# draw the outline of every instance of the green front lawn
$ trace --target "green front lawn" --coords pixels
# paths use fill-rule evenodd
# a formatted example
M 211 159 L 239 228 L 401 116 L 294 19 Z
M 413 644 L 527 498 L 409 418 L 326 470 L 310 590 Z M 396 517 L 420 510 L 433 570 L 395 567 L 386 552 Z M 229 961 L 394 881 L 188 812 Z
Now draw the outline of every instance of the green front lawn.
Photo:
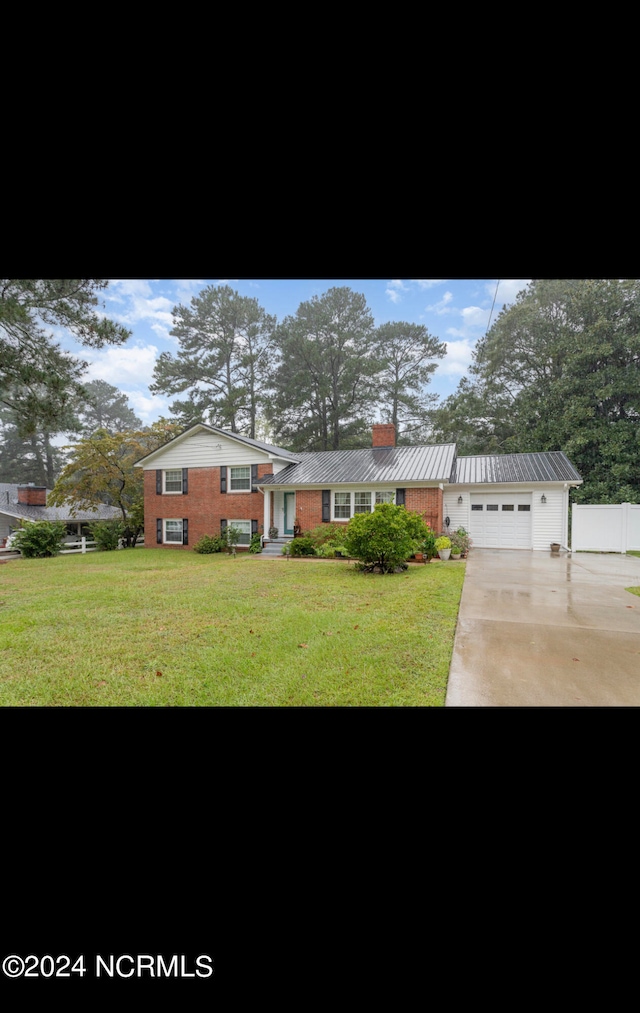
M 0 566 L 0 706 L 154 705 L 159 706 L 346 706 L 443 705 L 465 567 L 462 561 L 410 566 L 406 573 L 391 576 L 361 575 L 347 562 L 229 557 L 159 549 L 138 549 L 35 560 L 19 559 Z

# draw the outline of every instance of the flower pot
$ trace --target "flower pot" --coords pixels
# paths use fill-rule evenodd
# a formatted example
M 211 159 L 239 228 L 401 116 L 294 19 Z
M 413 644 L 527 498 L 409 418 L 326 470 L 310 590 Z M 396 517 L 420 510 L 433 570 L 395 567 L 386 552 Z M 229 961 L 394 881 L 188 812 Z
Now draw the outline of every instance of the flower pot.
M 452 551 L 451 555 L 451 559 L 455 560 L 459 560 L 461 558 L 461 554 L 459 553 L 453 553 Z
M 419 562 L 422 562 L 424 557 L 423 558 L 423 553 L 417 552 L 419 553 L 415 553 L 415 560 Z
M 560 543 L 554 543 L 551 543 L 550 547 L 553 554 L 559 554 L 561 548 Z
M 441 560 L 448 560 L 450 556 L 451 552 L 451 548 L 442 549 L 438 550 L 438 555 Z

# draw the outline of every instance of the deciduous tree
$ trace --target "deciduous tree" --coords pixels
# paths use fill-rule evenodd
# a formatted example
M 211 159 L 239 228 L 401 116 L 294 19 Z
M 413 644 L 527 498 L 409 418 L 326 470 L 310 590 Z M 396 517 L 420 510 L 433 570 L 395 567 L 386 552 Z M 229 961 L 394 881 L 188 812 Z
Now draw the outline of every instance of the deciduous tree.
M 438 419 L 439 433 L 454 433 L 458 425 L 464 434 L 478 428 L 477 452 L 490 452 L 496 444 L 502 453 L 563 450 L 581 473 L 585 483 L 571 495 L 576 502 L 640 502 L 640 280 L 541 280 L 532 282 L 511 307 L 505 307 L 486 337 L 478 343 L 471 372 L 472 381 L 460 387 L 455 397 L 446 402 Z
M 136 462 L 165 443 L 179 432 L 181 427 L 162 418 L 148 429 L 143 431 L 111 433 L 101 430 L 70 446 L 70 459 L 57 481 L 48 501 L 53 506 L 69 505 L 72 517 L 80 510 L 93 508 L 105 503 L 118 507 L 121 511 L 127 544 L 134 546 L 137 536 L 143 525 L 143 469 L 135 467 Z

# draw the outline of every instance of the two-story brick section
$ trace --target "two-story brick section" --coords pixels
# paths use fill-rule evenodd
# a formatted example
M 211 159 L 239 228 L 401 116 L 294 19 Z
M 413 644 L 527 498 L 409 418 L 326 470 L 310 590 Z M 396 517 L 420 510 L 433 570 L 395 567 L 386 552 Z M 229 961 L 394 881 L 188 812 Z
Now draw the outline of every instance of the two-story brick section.
M 568 488 L 583 481 L 562 452 L 457 458 L 455 444 L 396 447 L 395 426 L 386 423 L 373 425 L 370 449 L 296 453 L 205 424 L 197 424 L 137 463 L 145 472 L 145 546 L 191 547 L 204 535 L 218 535 L 230 524 L 241 531 L 239 545 L 247 546 L 253 533 L 267 534 L 275 526 L 281 539 L 294 536 L 294 522 L 304 532 L 323 523 L 347 523 L 355 514 L 373 511 L 377 503 L 394 502 L 421 514 L 437 534 L 449 523 L 451 527 L 465 526 L 477 546 L 548 548 L 550 538 L 567 544 Z

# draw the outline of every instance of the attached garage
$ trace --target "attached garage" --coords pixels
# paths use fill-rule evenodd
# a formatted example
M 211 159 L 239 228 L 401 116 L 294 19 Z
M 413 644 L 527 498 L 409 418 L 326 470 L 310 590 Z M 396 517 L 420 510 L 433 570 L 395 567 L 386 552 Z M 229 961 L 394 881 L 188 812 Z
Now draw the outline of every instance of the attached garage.
M 470 506 L 469 532 L 475 546 L 480 547 L 523 548 L 528 549 L 532 548 L 532 493 L 470 493 Z
M 443 509 L 450 531 L 462 526 L 470 533 L 474 547 L 548 550 L 552 541 L 567 546 L 569 489 L 581 484 L 582 479 L 563 452 L 554 452 L 506 455 L 488 455 L 457 458 L 449 482 L 443 489 Z

